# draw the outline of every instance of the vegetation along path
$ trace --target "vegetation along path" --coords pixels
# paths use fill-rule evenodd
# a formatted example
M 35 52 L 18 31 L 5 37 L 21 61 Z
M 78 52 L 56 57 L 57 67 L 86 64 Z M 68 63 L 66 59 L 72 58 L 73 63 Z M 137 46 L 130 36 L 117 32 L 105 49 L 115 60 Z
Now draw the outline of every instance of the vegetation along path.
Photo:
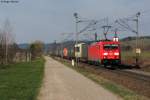
M 45 71 L 45 75 L 41 89 L 40 94 L 39 92 L 38 100 L 120 100 L 122 99 L 118 96 L 106 90 L 95 83 L 77 72 L 56 61 L 49 57 L 44 57 L 46 58 Z
M 37 94 L 38 94 L 38 90 L 40 87 L 40 83 L 41 85 L 44 69 L 44 59 L 40 59 L 42 58 L 29 62 L 23 62 L 14 64 L 4 65 L 0 65 L 0 100 L 36 100 Z

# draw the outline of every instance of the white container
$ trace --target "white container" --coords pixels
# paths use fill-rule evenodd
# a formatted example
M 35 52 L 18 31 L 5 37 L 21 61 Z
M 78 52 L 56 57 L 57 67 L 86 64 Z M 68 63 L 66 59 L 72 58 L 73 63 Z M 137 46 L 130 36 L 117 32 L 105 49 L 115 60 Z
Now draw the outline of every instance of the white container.
M 80 59 L 84 58 L 87 58 L 87 44 L 83 43 L 78 43 L 80 44 L 75 44 L 75 57 L 82 58 Z

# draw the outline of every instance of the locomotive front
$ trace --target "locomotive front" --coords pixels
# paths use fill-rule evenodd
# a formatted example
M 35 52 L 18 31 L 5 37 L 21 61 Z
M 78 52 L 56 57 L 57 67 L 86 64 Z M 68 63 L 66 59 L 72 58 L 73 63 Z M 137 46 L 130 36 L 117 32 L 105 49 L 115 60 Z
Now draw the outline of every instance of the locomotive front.
M 121 62 L 121 57 L 120 46 L 119 42 L 109 41 L 105 42 L 102 42 L 101 47 L 102 47 L 101 54 L 102 55 L 101 58 L 102 64 L 107 65 L 116 65 L 114 64 L 119 65 Z

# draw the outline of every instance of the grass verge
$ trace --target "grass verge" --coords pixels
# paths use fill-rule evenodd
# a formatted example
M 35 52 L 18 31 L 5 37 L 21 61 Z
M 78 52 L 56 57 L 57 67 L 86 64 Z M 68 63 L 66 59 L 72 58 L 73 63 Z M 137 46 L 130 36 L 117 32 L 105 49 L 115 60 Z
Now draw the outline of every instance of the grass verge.
M 118 95 L 124 99 L 125 100 L 149 100 L 149 99 L 143 96 L 139 95 L 132 91 L 124 87 L 113 82 L 106 79 L 101 76 L 94 73 L 93 72 L 86 69 L 82 67 L 75 67 L 71 66 L 71 64 L 67 62 L 60 60 L 59 60 L 60 62 L 69 67 L 84 75 L 85 76 L 90 79 L 102 86 L 113 93 Z
M 8 65 L 6 66 L 0 65 L 0 100 L 35 100 L 38 93 L 38 91 L 42 81 L 44 69 L 44 62 L 45 62 L 43 58 L 41 58 L 31 62 L 26 62 L 14 64 Z

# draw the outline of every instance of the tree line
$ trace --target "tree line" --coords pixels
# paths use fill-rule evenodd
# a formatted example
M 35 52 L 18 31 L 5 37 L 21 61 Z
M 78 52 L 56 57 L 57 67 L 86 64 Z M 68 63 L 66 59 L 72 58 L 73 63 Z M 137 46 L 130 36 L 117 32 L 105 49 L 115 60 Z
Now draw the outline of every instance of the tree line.
M 15 51 L 16 52 L 18 47 L 16 43 L 15 42 L 14 36 L 12 30 L 12 26 L 10 24 L 9 20 L 7 19 L 4 23 L 2 28 L 0 30 L 0 64 L 7 64 L 13 62 L 13 59 L 15 55 Z
M 26 60 L 29 59 L 29 60 L 33 60 L 37 58 L 42 56 L 43 55 L 44 47 L 44 43 L 40 41 L 36 41 L 30 44 L 28 48 L 24 49 L 19 48 L 18 44 L 15 42 L 15 38 L 13 32 L 12 27 L 9 20 L 7 19 L 2 26 L 1 28 L 0 26 L 0 64 L 4 64 L 8 65 L 7 64 L 16 62 L 16 59 L 22 59 L 22 58 Z

